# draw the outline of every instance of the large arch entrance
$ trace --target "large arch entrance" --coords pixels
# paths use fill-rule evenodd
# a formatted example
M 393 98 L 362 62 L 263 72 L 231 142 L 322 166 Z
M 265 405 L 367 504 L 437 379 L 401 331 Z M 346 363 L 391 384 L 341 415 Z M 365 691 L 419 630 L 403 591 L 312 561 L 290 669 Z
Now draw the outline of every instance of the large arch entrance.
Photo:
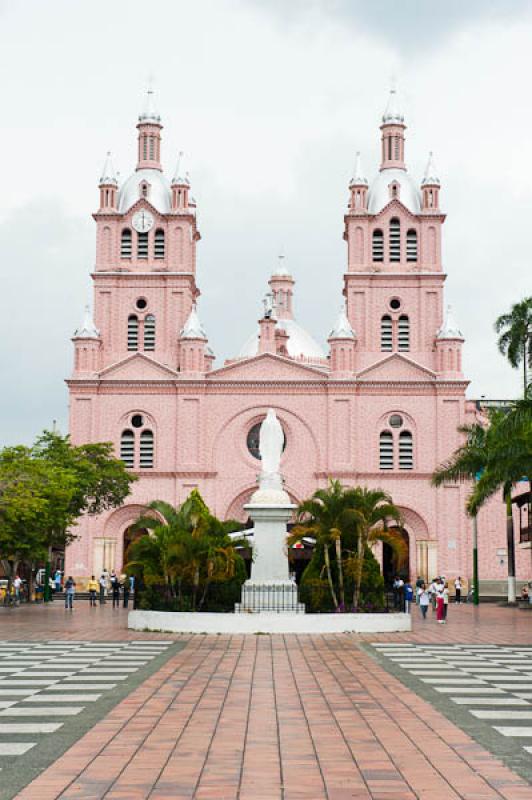
M 130 559 L 129 550 L 132 544 L 144 535 L 148 533 L 148 529 L 134 529 L 134 526 L 129 526 L 123 533 L 123 560 L 122 571 Z
M 382 571 L 386 588 L 391 589 L 395 576 L 401 577 L 405 582 L 409 580 L 410 576 L 410 537 L 408 531 L 404 528 L 393 528 L 389 530 L 402 538 L 406 546 L 406 557 L 400 564 L 391 546 L 387 543 L 383 543 L 382 554 Z

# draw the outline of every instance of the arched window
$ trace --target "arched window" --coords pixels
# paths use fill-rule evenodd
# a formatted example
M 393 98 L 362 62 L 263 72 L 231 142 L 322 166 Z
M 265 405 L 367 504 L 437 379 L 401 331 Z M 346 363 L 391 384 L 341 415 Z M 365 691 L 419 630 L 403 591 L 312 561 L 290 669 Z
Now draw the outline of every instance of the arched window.
M 406 246 L 407 248 L 407 262 L 417 262 L 418 258 L 418 254 L 417 233 L 415 229 L 409 229 L 407 232 Z
M 384 254 L 384 244 L 383 231 L 379 229 L 373 231 L 372 240 L 372 254 L 373 262 L 383 262 Z
M 128 317 L 127 338 L 127 347 L 128 351 L 138 351 L 138 340 L 139 326 L 138 319 L 136 315 L 131 315 Z
M 156 229 L 154 237 L 154 253 L 155 259 L 164 259 L 165 255 L 165 232 L 161 229 Z
M 408 431 L 402 431 L 399 436 L 399 470 L 413 470 L 413 441 L 412 434 Z
M 132 252 L 132 233 L 130 229 L 127 228 L 122 230 L 121 237 L 121 250 L 120 252 L 121 258 L 131 258 Z
M 398 351 L 408 351 L 410 348 L 410 332 L 409 317 L 406 315 L 400 315 L 398 322 Z
M 127 468 L 134 468 L 135 452 L 135 438 L 132 430 L 127 429 L 122 432 L 120 443 L 120 458 L 124 463 Z
M 139 232 L 137 235 L 137 257 L 140 259 L 148 259 L 148 232 Z
M 393 442 L 393 434 L 389 431 L 384 431 L 380 433 L 379 448 L 379 468 L 382 470 L 392 470 L 394 465 Z
M 393 347 L 392 322 L 392 318 L 388 315 L 384 315 L 381 320 L 381 351 L 392 351 Z
M 143 430 L 140 435 L 140 457 L 139 462 L 141 470 L 142 469 L 152 468 L 154 461 L 154 438 L 152 430 Z
M 144 351 L 151 351 L 155 350 L 155 316 L 150 314 L 145 317 L 144 322 Z
M 389 256 L 390 262 L 399 262 L 401 258 L 401 248 L 400 225 L 400 221 L 397 217 L 390 220 L 389 231 Z

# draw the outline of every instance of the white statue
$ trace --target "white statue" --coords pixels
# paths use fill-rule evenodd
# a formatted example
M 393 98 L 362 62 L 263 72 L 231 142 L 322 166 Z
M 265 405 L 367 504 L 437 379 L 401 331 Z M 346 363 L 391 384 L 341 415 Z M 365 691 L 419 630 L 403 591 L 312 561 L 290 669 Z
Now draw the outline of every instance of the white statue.
M 280 475 L 280 461 L 284 443 L 284 435 L 283 430 L 274 410 L 269 408 L 267 415 L 260 428 L 259 437 L 259 450 L 261 458 L 262 474 L 267 475 Z

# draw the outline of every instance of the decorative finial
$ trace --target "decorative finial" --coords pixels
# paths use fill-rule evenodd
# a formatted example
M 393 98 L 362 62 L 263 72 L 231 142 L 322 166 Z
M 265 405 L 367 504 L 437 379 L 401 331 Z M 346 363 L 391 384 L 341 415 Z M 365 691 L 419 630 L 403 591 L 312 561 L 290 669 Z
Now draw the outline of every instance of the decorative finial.
M 356 154 L 355 164 L 352 177 L 350 183 L 350 187 L 358 185 L 362 185 L 367 186 L 368 184 L 367 178 L 363 175 L 363 171 L 361 161 L 361 156 L 360 151 L 357 151 Z
M 440 182 L 435 165 L 432 151 L 430 151 L 428 160 L 424 175 L 422 182 L 422 186 L 427 185 L 434 185 L 439 186 Z

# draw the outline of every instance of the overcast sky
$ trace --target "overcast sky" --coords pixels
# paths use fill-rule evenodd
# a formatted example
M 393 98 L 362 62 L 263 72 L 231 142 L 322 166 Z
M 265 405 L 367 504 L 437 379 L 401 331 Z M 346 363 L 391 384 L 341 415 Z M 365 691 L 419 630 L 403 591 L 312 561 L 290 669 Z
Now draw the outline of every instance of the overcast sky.
M 163 161 L 167 171 L 173 171 L 178 150 L 187 152 L 202 239 L 198 249 L 198 281 L 201 289 L 200 314 L 219 363 L 236 353 L 255 326 L 270 271 L 281 248 L 296 280 L 296 316 L 323 344 L 339 307 L 346 256 L 342 233 L 348 181 L 358 149 L 370 181 L 378 169 L 380 119 L 392 79 L 399 87 L 407 123 L 406 161 L 416 180 L 422 175 L 428 151 L 433 149 L 442 182 L 441 205 L 449 216 L 443 230 L 447 298 L 466 337 L 464 368 L 471 381 L 469 396 L 512 397 L 520 391 L 520 378 L 497 352 L 493 320 L 531 290 L 532 142 L 532 3 L 515 0 L 431 3 L 421 0 L 198 0 L 139 1 L 0 0 L 0 68 L 3 78 L 0 120 L 3 180 L 0 195 L 0 262 L 2 270 L 0 360 L 2 372 L 0 443 L 28 442 L 55 418 L 67 430 L 67 395 L 63 380 L 71 372 L 71 336 L 91 295 L 89 275 L 94 259 L 94 212 L 98 199 L 97 184 L 106 151 L 110 149 L 123 179 L 134 169 L 137 118 L 148 79 L 152 75 L 163 122 Z

